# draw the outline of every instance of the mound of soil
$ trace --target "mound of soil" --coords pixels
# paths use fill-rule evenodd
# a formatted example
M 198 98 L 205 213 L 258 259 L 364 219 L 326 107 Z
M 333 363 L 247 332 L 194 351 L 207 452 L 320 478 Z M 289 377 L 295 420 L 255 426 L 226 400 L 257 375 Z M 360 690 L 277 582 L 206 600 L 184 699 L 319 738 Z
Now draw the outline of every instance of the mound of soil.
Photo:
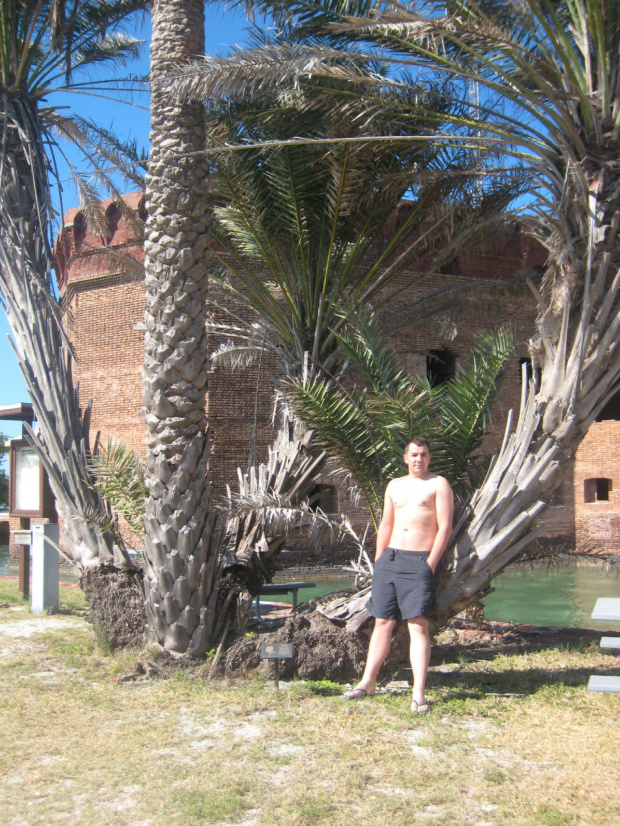
M 137 568 L 121 569 L 111 565 L 102 565 L 97 567 L 86 569 L 81 575 L 80 586 L 84 592 L 90 611 L 88 619 L 103 631 L 109 645 L 113 649 L 129 646 L 143 646 L 145 642 L 145 628 L 144 595 L 142 582 L 143 576 L 142 570 Z
M 268 676 L 273 676 L 275 667 L 273 661 L 260 659 L 260 648 L 263 643 L 293 643 L 293 658 L 279 662 L 279 673 L 282 678 L 325 679 L 341 682 L 355 681 L 361 676 L 366 660 L 369 638 L 373 624 L 368 624 L 355 633 L 348 632 L 316 611 L 306 611 L 291 615 L 278 630 L 249 639 L 245 637 L 236 641 L 228 651 L 224 663 L 224 673 L 228 676 L 243 674 L 255 669 Z M 393 642 L 391 653 L 382 670 L 390 674 L 407 653 L 408 647 L 408 632 L 402 623 Z

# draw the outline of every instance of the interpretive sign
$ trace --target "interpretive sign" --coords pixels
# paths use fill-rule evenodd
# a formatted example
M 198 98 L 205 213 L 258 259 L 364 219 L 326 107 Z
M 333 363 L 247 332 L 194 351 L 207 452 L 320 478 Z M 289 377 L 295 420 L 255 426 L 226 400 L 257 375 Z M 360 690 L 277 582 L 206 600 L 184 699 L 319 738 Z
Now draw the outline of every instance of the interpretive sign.
M 260 646 L 260 655 L 261 659 L 274 660 L 274 677 L 276 689 L 279 687 L 279 659 L 293 659 L 293 643 L 285 644 L 267 643 Z
M 269 644 L 261 644 L 260 651 L 260 655 L 261 659 L 291 659 L 293 656 L 293 644 L 279 644 L 271 643 Z

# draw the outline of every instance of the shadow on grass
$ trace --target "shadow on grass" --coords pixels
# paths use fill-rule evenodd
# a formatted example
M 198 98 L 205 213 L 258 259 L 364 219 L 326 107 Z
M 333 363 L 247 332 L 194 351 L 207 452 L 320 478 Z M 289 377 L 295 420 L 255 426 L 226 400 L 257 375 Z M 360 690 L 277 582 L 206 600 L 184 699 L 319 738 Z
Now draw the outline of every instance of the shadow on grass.
M 620 667 L 603 669 L 599 666 L 569 667 L 559 669 L 549 668 L 511 669 L 504 672 L 473 672 L 463 671 L 452 674 L 430 673 L 428 679 L 429 688 L 446 690 L 451 694 L 456 695 L 482 697 L 489 694 L 514 694 L 531 695 L 548 688 L 571 687 L 585 687 L 592 673 L 603 673 L 608 676 L 620 676 Z
M 464 663 L 485 660 L 493 660 L 502 656 L 517 656 L 549 650 L 569 652 L 583 652 L 594 646 L 598 646 L 601 636 L 607 633 L 613 635 L 619 629 L 611 629 L 607 632 L 595 631 L 588 629 L 560 628 L 545 628 L 537 629 L 520 626 L 510 627 L 503 633 L 491 632 L 483 626 L 473 638 L 462 638 L 446 644 L 434 643 L 432 651 L 431 664 L 442 663 Z

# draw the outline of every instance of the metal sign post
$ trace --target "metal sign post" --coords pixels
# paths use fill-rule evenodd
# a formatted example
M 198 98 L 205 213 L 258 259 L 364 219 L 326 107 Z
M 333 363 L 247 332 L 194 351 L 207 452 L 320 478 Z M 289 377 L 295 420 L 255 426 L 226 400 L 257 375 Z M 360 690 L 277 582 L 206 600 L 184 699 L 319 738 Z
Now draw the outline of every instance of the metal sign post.
M 293 659 L 293 643 L 284 644 L 270 643 L 268 644 L 261 644 L 260 649 L 260 658 L 274 660 L 275 676 L 275 686 L 279 689 L 279 659 Z

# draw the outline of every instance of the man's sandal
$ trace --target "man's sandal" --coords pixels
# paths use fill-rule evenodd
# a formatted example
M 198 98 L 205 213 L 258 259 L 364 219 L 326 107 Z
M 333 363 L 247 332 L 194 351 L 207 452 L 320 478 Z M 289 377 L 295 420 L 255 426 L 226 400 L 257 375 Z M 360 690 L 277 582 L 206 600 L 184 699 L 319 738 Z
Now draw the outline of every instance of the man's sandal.
M 412 712 L 419 714 L 426 714 L 430 713 L 430 707 L 429 703 L 425 701 L 420 703 L 414 700 L 413 699 L 411 703 L 411 708 Z
M 342 697 L 347 700 L 358 700 L 363 698 L 367 696 L 374 696 L 374 693 L 371 693 L 364 689 L 359 687 L 358 687 L 344 693 Z

